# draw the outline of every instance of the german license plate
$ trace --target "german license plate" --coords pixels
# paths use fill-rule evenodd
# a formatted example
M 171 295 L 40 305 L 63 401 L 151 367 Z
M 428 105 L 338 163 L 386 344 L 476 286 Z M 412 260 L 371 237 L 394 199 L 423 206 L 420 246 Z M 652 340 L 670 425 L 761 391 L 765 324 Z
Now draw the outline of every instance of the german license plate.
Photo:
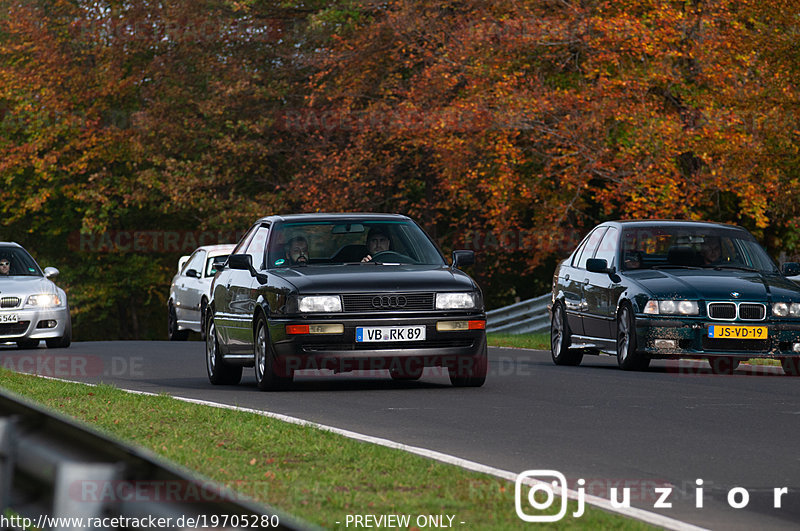
M 356 327 L 356 342 L 389 342 L 420 341 L 425 340 L 425 326 L 391 326 L 387 327 Z
M 18 314 L 10 314 L 0 313 L 0 323 L 17 323 L 18 321 Z
M 708 325 L 708 337 L 716 339 L 766 339 L 768 334 L 766 326 L 743 326 L 721 325 Z

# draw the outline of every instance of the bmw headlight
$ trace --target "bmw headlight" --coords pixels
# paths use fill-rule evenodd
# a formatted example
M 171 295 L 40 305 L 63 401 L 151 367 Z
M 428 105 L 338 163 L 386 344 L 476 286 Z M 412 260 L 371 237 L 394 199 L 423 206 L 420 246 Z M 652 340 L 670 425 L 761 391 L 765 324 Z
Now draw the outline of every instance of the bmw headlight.
M 300 296 L 298 299 L 298 310 L 301 312 L 341 312 L 342 310 L 341 298 L 337 295 L 325 295 L 323 296 Z
M 699 306 L 697 301 L 681 300 L 665 300 L 659 301 L 653 300 L 649 300 L 645 306 L 644 311 L 645 314 L 662 315 L 699 315 Z
M 438 310 L 455 309 L 473 309 L 477 307 L 476 293 L 472 292 L 467 292 L 463 293 L 437 293 L 436 296 L 435 308 Z
M 773 315 L 780 317 L 792 316 L 793 317 L 800 317 L 800 303 L 793 303 L 779 302 L 777 303 L 773 303 L 772 307 L 772 311 Z
M 53 307 L 60 306 L 61 302 L 58 295 L 52 294 L 38 294 L 29 296 L 26 303 L 27 306 L 33 306 L 41 308 L 48 308 Z

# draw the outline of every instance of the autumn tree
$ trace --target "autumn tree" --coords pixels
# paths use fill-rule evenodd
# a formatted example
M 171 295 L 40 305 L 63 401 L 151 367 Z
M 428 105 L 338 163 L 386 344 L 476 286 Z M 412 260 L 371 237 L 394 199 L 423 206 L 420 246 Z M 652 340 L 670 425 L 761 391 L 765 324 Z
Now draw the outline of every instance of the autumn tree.
M 297 49 L 293 44 L 314 4 L 285 8 L 265 2 L 122 1 L 2 0 L 0 26 L 0 177 L 5 185 L 0 190 L 3 238 L 23 242 L 44 262 L 62 267 L 62 282 L 69 288 L 77 337 L 108 337 L 108 330 L 93 331 L 93 324 L 108 323 L 123 337 L 160 337 L 167 291 L 179 253 L 96 252 L 68 245 L 82 235 L 124 230 L 241 230 L 256 218 L 284 207 L 282 186 L 291 176 L 285 132 L 273 127 L 277 111 L 305 77 L 292 59 Z
M 307 119 L 294 124 L 316 136 L 300 181 L 308 202 L 320 209 L 400 210 L 419 217 L 452 247 L 470 241 L 473 234 L 491 235 L 493 245 L 483 247 L 484 279 L 493 284 L 507 271 L 538 272 L 535 290 L 546 290 L 553 257 L 565 255 L 583 230 L 604 219 L 638 217 L 718 220 L 743 224 L 764 236 L 781 234 L 781 243 L 792 244 L 794 205 L 768 201 L 780 195 L 796 198 L 797 69 L 794 22 L 782 16 L 791 7 L 785 2 L 679 2 L 628 0 L 620 2 L 400 2 L 364 4 L 352 24 L 333 31 L 304 109 Z

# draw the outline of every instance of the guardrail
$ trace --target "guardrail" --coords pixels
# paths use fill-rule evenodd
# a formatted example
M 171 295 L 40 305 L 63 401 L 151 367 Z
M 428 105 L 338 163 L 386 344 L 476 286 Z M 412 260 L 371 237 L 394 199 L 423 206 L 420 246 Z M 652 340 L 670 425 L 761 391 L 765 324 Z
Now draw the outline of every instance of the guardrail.
M 96 529 L 127 529 L 133 527 L 252 529 L 256 528 L 307 529 L 312 526 L 274 509 L 260 505 L 231 490 L 182 469 L 143 449 L 122 443 L 67 418 L 50 412 L 0 389 L 0 529 L 51 529 L 57 531 Z
M 533 333 L 539 333 L 549 331 L 550 323 L 550 318 L 547 306 L 551 300 L 550 293 L 487 312 L 486 332 L 499 332 L 512 334 Z

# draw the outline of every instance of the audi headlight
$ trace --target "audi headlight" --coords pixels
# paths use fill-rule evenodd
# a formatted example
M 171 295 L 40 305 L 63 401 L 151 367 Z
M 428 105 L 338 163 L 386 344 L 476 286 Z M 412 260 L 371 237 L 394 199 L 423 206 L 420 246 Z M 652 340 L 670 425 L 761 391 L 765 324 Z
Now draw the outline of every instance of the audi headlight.
M 468 293 L 437 293 L 436 296 L 435 308 L 438 310 L 457 309 L 473 309 L 477 307 L 476 295 L 473 291 Z
M 772 311 L 773 315 L 780 317 L 784 317 L 788 316 L 795 317 L 800 317 L 800 303 L 793 303 L 780 302 L 772 304 Z
M 337 295 L 326 295 L 324 296 L 300 296 L 298 299 L 298 310 L 301 312 L 342 312 L 341 298 Z
M 665 300 L 659 301 L 653 300 L 649 300 L 645 306 L 644 313 L 656 315 L 660 314 L 665 315 L 699 315 L 699 306 L 697 301 L 681 300 Z
M 38 307 L 43 308 L 55 307 L 61 304 L 60 298 L 54 294 L 40 294 L 29 296 L 25 305 Z

